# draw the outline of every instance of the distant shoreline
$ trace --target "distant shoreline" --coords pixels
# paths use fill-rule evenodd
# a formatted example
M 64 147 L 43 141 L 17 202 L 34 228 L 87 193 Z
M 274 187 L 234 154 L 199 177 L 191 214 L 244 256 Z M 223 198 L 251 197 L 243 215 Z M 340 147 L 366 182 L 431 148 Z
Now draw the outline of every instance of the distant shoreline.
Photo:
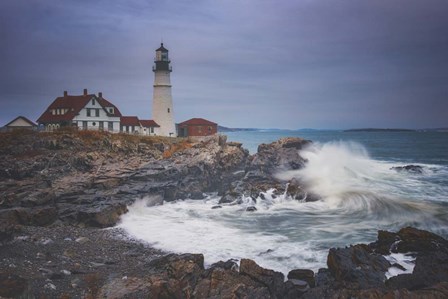
M 372 128 L 362 128 L 360 129 L 352 129 L 344 130 L 344 132 L 417 132 L 417 130 L 409 129 L 390 129 Z
M 268 129 L 264 128 L 233 128 L 218 126 L 218 133 L 237 132 L 254 132 L 259 131 L 257 132 L 264 131 L 280 131 L 303 132 L 309 132 L 328 131 L 351 132 L 448 132 L 448 128 L 434 128 L 414 129 L 392 128 L 363 128 L 345 129 L 347 130 L 339 129 L 313 129 L 309 128 L 299 129 L 284 129 L 272 128 Z

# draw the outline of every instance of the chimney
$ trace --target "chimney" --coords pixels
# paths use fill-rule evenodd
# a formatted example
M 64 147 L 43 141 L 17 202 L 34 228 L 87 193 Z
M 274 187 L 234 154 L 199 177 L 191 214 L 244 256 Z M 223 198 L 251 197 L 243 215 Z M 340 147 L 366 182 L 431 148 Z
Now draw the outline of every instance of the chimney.
M 64 91 L 64 97 L 67 97 L 68 96 L 68 92 L 66 91 Z
M 87 95 L 88 93 L 87 94 L 87 89 L 84 89 L 83 94 L 83 95 Z
M 101 100 L 102 98 L 102 92 L 98 92 L 98 96 Z

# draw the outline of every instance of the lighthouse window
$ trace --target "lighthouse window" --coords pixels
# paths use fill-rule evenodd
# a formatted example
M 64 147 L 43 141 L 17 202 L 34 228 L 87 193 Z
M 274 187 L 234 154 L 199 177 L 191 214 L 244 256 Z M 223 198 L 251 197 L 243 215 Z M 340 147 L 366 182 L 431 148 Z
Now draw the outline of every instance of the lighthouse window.
M 168 59 L 168 54 L 166 53 L 162 53 L 162 61 L 167 61 Z
M 169 109 L 168 107 L 167 112 L 170 113 L 170 108 Z

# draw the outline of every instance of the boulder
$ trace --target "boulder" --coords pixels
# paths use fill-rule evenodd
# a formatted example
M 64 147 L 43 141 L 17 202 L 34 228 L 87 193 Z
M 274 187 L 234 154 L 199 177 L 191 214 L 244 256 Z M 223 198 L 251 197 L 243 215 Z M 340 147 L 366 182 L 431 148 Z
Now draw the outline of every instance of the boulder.
M 267 269 L 261 267 L 252 260 L 248 259 L 242 259 L 240 263 L 240 274 L 246 275 L 256 281 L 267 287 L 272 298 L 283 298 L 285 289 L 284 282 L 284 276 L 282 273 Z
M 287 276 L 288 279 L 294 279 L 301 280 L 307 282 L 310 287 L 314 287 L 316 285 L 314 272 L 312 270 L 306 269 L 294 269 L 289 272 Z
M 271 298 L 268 288 L 261 283 L 254 280 L 248 276 L 242 275 L 237 271 L 238 267 L 234 261 L 230 260 L 225 262 L 219 262 L 214 264 L 204 272 L 203 278 L 198 283 L 194 291 L 193 296 L 197 298 Z
M 122 203 L 116 203 L 112 204 L 102 204 L 90 206 L 81 206 L 79 211 L 77 213 L 77 221 L 81 224 L 88 226 L 97 227 L 102 227 L 100 228 L 109 227 L 115 225 L 118 221 L 121 215 L 127 212 L 127 208 L 126 204 Z
M 398 172 L 405 172 L 418 174 L 422 174 L 423 172 L 424 171 L 422 166 L 416 165 L 407 165 L 405 166 L 400 166 L 392 167 L 391 170 L 394 170 Z
M 386 280 L 385 273 L 390 266 L 390 263 L 381 255 L 374 253 L 367 245 L 359 244 L 345 248 L 331 248 L 328 255 L 327 262 L 328 268 L 337 282 L 346 287 L 357 289 L 363 289 L 384 287 L 384 281 Z

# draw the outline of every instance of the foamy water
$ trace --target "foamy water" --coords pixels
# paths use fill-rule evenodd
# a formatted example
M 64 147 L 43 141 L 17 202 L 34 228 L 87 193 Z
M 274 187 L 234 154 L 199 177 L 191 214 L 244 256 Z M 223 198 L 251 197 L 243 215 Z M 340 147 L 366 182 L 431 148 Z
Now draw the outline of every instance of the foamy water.
M 397 230 L 404 226 L 410 225 L 429 230 L 446 236 L 448 229 L 448 186 L 437 183 L 439 177 L 447 178 L 446 167 L 437 165 L 419 164 L 425 169 L 423 174 L 400 173 L 390 169 L 401 164 L 374 160 L 360 144 L 348 142 L 332 142 L 323 144 L 315 144 L 300 153 L 309 161 L 303 170 L 278 173 L 279 178 L 285 179 L 298 178 L 306 184 L 308 190 L 321 196 L 322 200 L 315 202 L 301 202 L 282 196 L 273 198 L 271 190 L 266 193 L 264 199 L 258 198 L 255 203 L 247 197 L 242 205 L 222 205 L 222 208 L 211 209 L 218 204 L 219 198 L 211 193 L 205 200 L 189 200 L 167 203 L 157 206 L 147 206 L 147 199 L 136 202 L 122 218 L 120 226 L 132 236 L 147 242 L 156 248 L 177 253 L 204 253 L 206 265 L 221 260 L 251 258 L 261 265 L 285 273 L 294 268 L 310 268 L 315 270 L 326 265 L 326 257 L 330 247 L 343 247 L 351 244 L 375 241 L 378 229 Z M 246 206 L 254 206 L 258 209 L 254 212 L 246 211 Z

